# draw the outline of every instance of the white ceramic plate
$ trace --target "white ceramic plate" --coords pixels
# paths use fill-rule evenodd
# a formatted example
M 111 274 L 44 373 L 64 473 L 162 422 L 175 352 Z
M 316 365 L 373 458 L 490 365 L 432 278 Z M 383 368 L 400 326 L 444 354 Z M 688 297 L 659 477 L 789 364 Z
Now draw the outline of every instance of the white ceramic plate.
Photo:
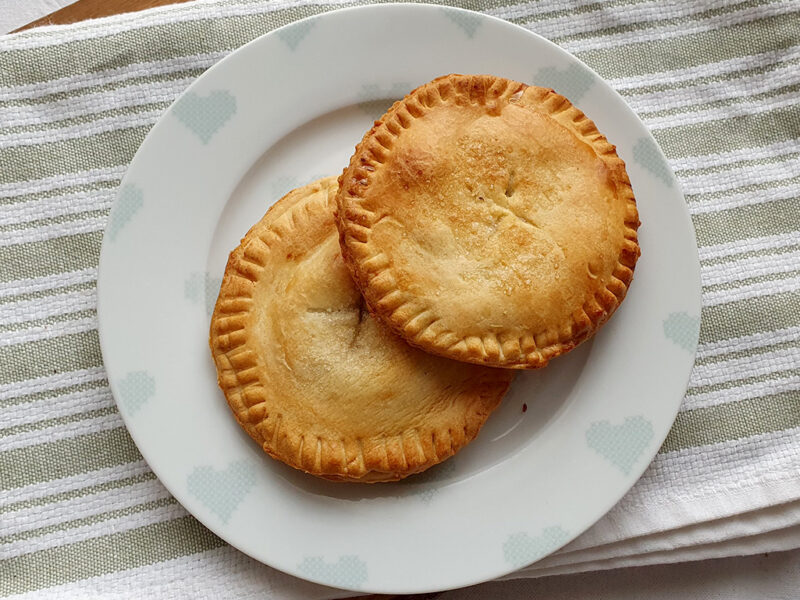
M 591 70 L 552 43 L 507 22 L 456 9 L 422 5 L 384 5 L 333 11 L 277 30 L 241 48 L 200 77 L 160 119 L 131 163 L 112 211 L 102 249 L 98 290 L 102 350 L 113 393 L 135 443 L 164 485 L 200 521 L 238 549 L 278 569 L 325 585 L 383 593 L 413 593 L 459 587 L 501 576 L 544 557 L 580 534 L 612 507 L 636 481 L 658 449 L 674 419 L 687 384 L 698 335 L 700 308 L 699 265 L 692 226 L 677 182 L 650 134 L 622 99 Z M 236 424 L 218 387 L 207 344 L 209 317 L 228 253 L 274 201 L 291 188 L 342 169 L 360 137 L 391 102 L 418 85 L 449 72 L 490 73 L 558 89 L 593 119 L 626 161 L 640 210 L 642 255 L 628 299 L 595 339 L 540 372 L 520 373 L 503 403 L 474 443 L 449 462 L 405 482 L 369 486 L 330 483 L 299 473 L 267 457 Z

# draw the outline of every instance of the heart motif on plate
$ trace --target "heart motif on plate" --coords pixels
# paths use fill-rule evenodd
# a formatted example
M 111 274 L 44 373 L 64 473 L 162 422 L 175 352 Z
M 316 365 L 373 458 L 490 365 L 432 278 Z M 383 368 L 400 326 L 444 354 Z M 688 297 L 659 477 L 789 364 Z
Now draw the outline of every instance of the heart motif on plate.
M 218 471 L 210 466 L 197 466 L 188 477 L 187 482 L 188 491 L 219 517 L 224 523 L 228 521 L 241 502 L 254 486 L 256 480 L 254 468 L 248 461 L 240 460 L 231 463 L 224 471 Z
M 445 16 L 455 24 L 471 39 L 483 22 L 482 15 L 463 10 L 453 10 L 446 7 L 442 7 Z
M 323 558 L 318 556 L 305 558 L 298 566 L 299 571 L 313 580 L 319 581 L 335 587 L 350 589 L 360 588 L 368 579 L 367 564 L 355 555 L 347 555 L 339 558 L 336 562 L 330 563 L 325 562 Z
M 393 105 L 395 101 L 404 97 L 414 86 L 406 82 L 399 82 L 391 85 L 383 86 L 376 84 L 363 84 L 359 96 L 360 102 L 356 105 L 373 120 L 377 120 Z
M 618 468 L 626 475 L 630 473 L 632 468 L 649 444 L 653 436 L 653 427 L 649 421 L 640 416 L 627 417 L 621 425 L 613 425 L 607 421 L 593 423 L 586 433 L 587 444 L 599 454 Z
M 193 304 L 197 304 L 202 301 L 208 315 L 212 313 L 218 296 L 221 284 L 221 278 L 204 273 L 194 272 L 184 282 L 184 297 Z
M 557 93 L 561 94 L 574 103 L 578 102 L 595 83 L 595 77 L 589 70 L 577 65 L 573 64 L 561 70 L 551 67 L 544 68 L 539 70 L 534 77 L 533 81 L 540 85 L 553 88 Z
M 293 53 L 316 24 L 316 20 L 304 20 L 284 28 L 277 32 L 277 37 L 282 40 Z
M 143 205 L 143 193 L 141 189 L 132 184 L 127 184 L 121 188 L 119 192 L 111 213 L 109 223 L 107 229 L 107 233 L 111 241 L 114 241 L 123 228 L 133 217 Z
M 672 187 L 673 183 L 672 177 L 669 168 L 657 147 L 652 140 L 643 137 L 638 140 L 634 146 L 633 151 L 634 161 L 643 167 L 656 177 L 665 183 L 668 187 Z
M 396 497 L 416 496 L 420 499 L 427 505 L 435 498 L 443 484 L 447 482 L 456 471 L 456 460 L 451 458 L 442 463 L 438 464 L 423 472 L 412 477 L 397 482 L 397 489 L 401 490 L 401 494 Z
M 697 344 L 699 336 L 701 318 L 697 317 L 693 317 L 684 312 L 676 312 L 669 315 L 663 322 L 663 328 L 665 336 L 683 349 L 691 352 Z
M 125 412 L 134 416 L 155 393 L 155 379 L 145 371 L 134 371 L 127 374 L 125 378 L 120 381 L 118 385 L 120 403 L 124 408 Z
M 549 554 L 567 542 L 570 536 L 566 531 L 559 526 L 553 526 L 544 529 L 539 536 L 533 537 L 524 532 L 512 534 L 503 545 L 503 553 L 506 562 L 514 567 L 519 568 L 532 563 Z
M 217 90 L 203 97 L 191 92 L 186 93 L 173 107 L 173 111 L 177 118 L 206 145 L 218 130 L 236 114 L 236 98 L 228 92 L 223 90 Z

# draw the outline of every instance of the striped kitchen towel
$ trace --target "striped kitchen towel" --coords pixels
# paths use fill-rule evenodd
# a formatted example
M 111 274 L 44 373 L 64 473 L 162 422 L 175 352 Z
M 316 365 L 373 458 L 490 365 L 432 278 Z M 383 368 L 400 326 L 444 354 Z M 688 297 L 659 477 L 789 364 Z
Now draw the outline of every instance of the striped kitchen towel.
M 98 346 L 95 291 L 98 257 L 107 216 L 121 177 L 144 136 L 170 102 L 210 65 L 251 39 L 288 22 L 355 2 L 299 0 L 206 0 L 65 27 L 51 27 L 0 38 L 0 595 L 155 597 L 196 593 L 203 596 L 332 597 L 333 591 L 296 580 L 257 563 L 229 547 L 189 516 L 157 481 L 128 436 L 109 391 Z M 800 516 L 800 1 L 543 0 L 517 3 L 499 0 L 448 0 L 448 4 L 507 18 L 552 40 L 582 59 L 618 90 L 652 130 L 681 181 L 697 233 L 703 280 L 703 312 L 697 361 L 682 409 L 658 456 L 635 488 L 597 525 L 558 554 L 519 574 L 525 576 L 779 549 L 799 545 Z

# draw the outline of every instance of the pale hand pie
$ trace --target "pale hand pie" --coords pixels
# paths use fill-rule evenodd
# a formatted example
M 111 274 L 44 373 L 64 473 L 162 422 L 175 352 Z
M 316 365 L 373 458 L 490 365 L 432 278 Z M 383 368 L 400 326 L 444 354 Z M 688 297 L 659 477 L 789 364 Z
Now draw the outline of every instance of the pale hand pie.
M 270 455 L 298 469 L 330 479 L 373 482 L 399 479 L 443 461 L 474 438 L 509 386 L 512 372 L 446 360 L 411 347 L 369 315 L 342 259 L 334 219 L 336 180 L 332 177 L 301 187 L 281 199 L 247 234 L 229 259 L 211 324 L 210 344 L 218 372 L 218 381 L 239 423 Z
M 344 257 L 371 311 L 410 343 L 432 353 L 463 361 L 512 368 L 538 368 L 588 338 L 608 319 L 626 295 L 640 251 L 637 243 L 638 213 L 624 163 L 594 123 L 562 96 L 550 90 L 492 76 L 448 75 L 417 88 L 391 108 L 362 139 L 339 181 L 337 224 Z

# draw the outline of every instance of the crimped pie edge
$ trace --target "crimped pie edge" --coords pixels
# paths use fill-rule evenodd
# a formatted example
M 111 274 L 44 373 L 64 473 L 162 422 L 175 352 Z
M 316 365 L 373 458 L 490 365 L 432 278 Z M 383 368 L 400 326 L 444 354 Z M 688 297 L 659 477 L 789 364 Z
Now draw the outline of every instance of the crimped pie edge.
M 328 185 L 326 208 L 333 211 L 335 177 L 329 177 L 294 190 L 285 196 L 268 211 L 282 211 L 270 224 L 260 221 L 249 230 L 238 247 L 230 254 L 220 291 L 211 320 L 209 344 L 217 367 L 218 382 L 238 423 L 269 455 L 297 469 L 329 479 L 371 482 L 396 480 L 426 469 L 447 459 L 472 440 L 507 391 L 510 380 L 501 388 L 499 381 L 482 379 L 473 387 L 462 427 L 427 431 L 413 429 L 391 437 L 331 440 L 318 437 L 312 440 L 292 429 L 292 424 L 270 394 L 268 382 L 263 381 L 264 366 L 248 331 L 247 315 L 254 304 L 252 297 L 273 245 L 278 246 L 281 240 L 280 232 L 289 233 L 291 227 L 301 227 L 316 202 L 311 195 Z
M 363 137 L 339 179 L 337 198 L 337 224 L 343 256 L 370 311 L 411 344 L 431 353 L 471 363 L 520 369 L 542 368 L 554 357 L 569 351 L 596 332 L 615 311 L 626 295 L 640 251 L 637 234 L 639 220 L 633 190 L 623 162 L 613 146 L 586 115 L 555 91 L 489 75 L 464 75 L 453 74 L 440 77 L 417 88 L 393 105 Z M 370 244 L 370 234 L 377 215 L 359 205 L 371 181 L 391 152 L 394 140 L 429 109 L 442 104 L 481 104 L 489 111 L 497 110 L 498 102 L 521 100 L 527 105 L 534 103 L 593 149 L 613 176 L 618 196 L 626 202 L 624 242 L 609 281 L 589 301 L 573 313 L 571 322 L 554 329 L 510 337 L 504 332 L 464 338 L 447 329 L 431 335 L 431 326 L 440 319 L 425 302 L 398 288 L 384 285 L 378 291 L 371 285 L 376 276 L 395 281 L 389 257 Z

